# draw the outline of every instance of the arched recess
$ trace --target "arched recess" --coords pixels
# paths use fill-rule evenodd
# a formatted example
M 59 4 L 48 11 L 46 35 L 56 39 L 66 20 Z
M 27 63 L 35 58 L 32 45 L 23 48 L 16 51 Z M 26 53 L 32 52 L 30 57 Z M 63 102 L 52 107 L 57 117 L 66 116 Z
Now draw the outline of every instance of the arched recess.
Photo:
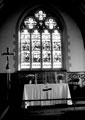
M 59 13 L 57 9 L 50 5 L 48 8 L 44 5 L 40 5 L 41 4 L 34 6 L 35 7 L 29 6 L 27 7 L 22 13 L 17 22 L 16 27 L 16 41 L 15 54 L 16 52 L 15 57 L 15 69 L 18 71 L 22 70 L 19 68 L 21 67 L 18 67 L 20 63 L 19 50 L 20 49 L 19 46 L 19 39 L 21 38 L 19 38 L 21 26 L 23 22 L 27 17 L 34 16 L 35 12 L 41 10 L 45 12 L 48 16 L 48 17 L 50 16 L 55 19 L 56 22 L 59 28 L 59 29 L 61 36 L 61 44 L 62 60 L 62 67 L 54 69 L 52 69 L 53 67 L 50 69 L 46 69 L 48 70 L 59 71 L 68 70 L 68 68 L 67 64 L 69 64 L 68 61 L 69 57 L 68 59 L 68 38 L 66 26 L 64 21 L 62 17 Z M 27 70 L 34 70 L 32 69 L 24 69 Z M 46 70 L 45 68 L 44 71 Z M 53 65 L 53 62 L 52 63 Z M 42 72 L 42 69 L 41 70 Z

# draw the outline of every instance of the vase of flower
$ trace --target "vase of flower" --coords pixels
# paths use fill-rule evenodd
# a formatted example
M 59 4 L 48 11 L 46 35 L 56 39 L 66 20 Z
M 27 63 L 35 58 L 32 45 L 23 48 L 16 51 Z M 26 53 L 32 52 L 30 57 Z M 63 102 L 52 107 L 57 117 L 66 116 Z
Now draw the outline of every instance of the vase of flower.
M 64 76 L 62 75 L 64 74 L 59 74 L 57 78 L 57 79 L 59 83 L 63 83 Z

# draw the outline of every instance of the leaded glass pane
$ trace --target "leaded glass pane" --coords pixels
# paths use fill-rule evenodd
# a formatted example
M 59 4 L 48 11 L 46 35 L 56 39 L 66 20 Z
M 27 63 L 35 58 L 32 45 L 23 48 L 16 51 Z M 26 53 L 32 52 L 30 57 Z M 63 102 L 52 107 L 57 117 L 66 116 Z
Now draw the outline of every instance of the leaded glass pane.
M 36 22 L 34 18 L 28 17 L 30 18 L 26 18 L 26 20 L 24 22 L 25 26 L 29 29 L 33 29 L 36 25 Z
M 21 50 L 21 55 L 20 53 L 21 57 L 21 68 L 30 68 L 30 32 L 29 34 L 28 30 L 24 29 L 24 31 L 23 29 L 20 36 L 21 38 L 21 48 L 20 46 Z
M 34 30 L 34 31 L 31 35 L 32 51 L 32 68 L 41 68 L 41 63 L 40 50 L 40 46 L 41 48 L 40 43 L 40 32 L 39 34 L 38 30 Z
M 21 30 L 21 35 L 23 35 L 28 34 L 28 30 L 25 28 Z
M 58 30 L 54 30 L 52 34 L 52 40 L 56 40 L 57 42 L 60 41 L 61 41 L 61 35 Z
M 30 41 L 26 41 L 22 40 L 21 47 L 21 51 L 30 51 Z
M 53 51 L 61 51 L 61 43 L 54 40 L 53 43 Z
M 23 34 L 21 35 L 21 52 L 22 50 L 25 51 L 30 51 L 30 34 L 26 34 L 26 35 L 23 36 Z M 23 37 L 22 39 L 22 35 Z
M 37 68 L 35 69 L 40 68 L 41 68 L 41 60 L 40 55 L 40 51 L 32 51 L 32 68 Z
M 62 67 L 62 63 L 61 52 L 59 51 L 53 51 L 53 68 L 61 68 Z
M 62 67 L 62 63 L 61 50 L 61 41 L 60 37 L 61 39 L 60 34 L 58 31 L 59 30 L 55 30 L 52 34 L 52 41 L 53 55 L 53 68 L 61 68 Z
M 45 16 L 46 18 L 46 14 L 41 10 L 39 10 L 39 11 L 35 13 L 35 17 L 39 20 L 41 21 L 44 20 Z
M 30 68 L 30 52 L 28 51 L 22 51 L 21 54 L 21 69 L 24 68 Z
M 42 67 L 45 68 L 51 68 L 51 42 L 50 38 L 51 40 L 50 34 L 48 30 L 44 30 L 44 32 L 42 34 Z
M 45 24 L 47 27 L 47 28 L 52 29 L 54 29 L 56 25 L 56 23 L 54 19 L 52 18 L 48 18 L 50 19 L 46 19 Z
M 49 51 L 43 51 L 42 53 L 43 57 L 43 61 L 42 68 L 47 68 L 45 69 L 50 68 L 51 68 L 51 52 Z

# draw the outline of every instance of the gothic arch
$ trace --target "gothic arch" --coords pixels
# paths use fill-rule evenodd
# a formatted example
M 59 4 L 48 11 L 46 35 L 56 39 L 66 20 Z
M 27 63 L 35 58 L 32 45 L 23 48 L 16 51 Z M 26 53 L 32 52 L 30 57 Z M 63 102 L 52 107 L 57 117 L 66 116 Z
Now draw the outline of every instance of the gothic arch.
M 17 47 L 16 45 L 17 50 L 16 48 L 17 55 L 16 53 L 15 59 L 17 59 L 16 61 L 18 61 L 18 57 L 17 58 L 18 54 L 18 31 L 20 30 L 20 26 L 21 26 L 23 20 L 28 16 L 33 15 L 35 11 L 40 10 L 40 9 L 46 11 L 46 13 L 51 15 L 55 18 L 56 18 L 58 24 L 60 28 L 61 34 L 62 40 L 61 38 L 62 46 L 62 52 L 63 50 L 62 55 L 62 66 L 61 70 L 67 70 L 66 65 L 66 61 L 67 63 L 66 57 L 68 54 L 67 55 L 68 47 L 68 38 L 66 26 L 64 21 L 61 15 L 60 15 L 58 10 L 55 10 L 57 9 L 52 6 L 49 6 L 48 9 L 44 6 L 42 5 L 36 5 L 35 7 L 31 7 L 31 6 L 26 8 L 22 13 L 17 22 L 16 27 L 16 39 Z M 15 67 L 17 68 L 18 71 L 18 63 L 19 62 L 15 63 Z

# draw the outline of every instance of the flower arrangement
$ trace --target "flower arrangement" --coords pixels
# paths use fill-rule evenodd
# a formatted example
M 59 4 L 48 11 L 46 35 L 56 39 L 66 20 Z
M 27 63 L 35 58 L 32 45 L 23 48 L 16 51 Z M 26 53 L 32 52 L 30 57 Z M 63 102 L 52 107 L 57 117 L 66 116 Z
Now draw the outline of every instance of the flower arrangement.
M 63 83 L 62 82 L 64 79 L 64 75 L 62 74 L 58 74 L 57 79 L 59 83 Z

